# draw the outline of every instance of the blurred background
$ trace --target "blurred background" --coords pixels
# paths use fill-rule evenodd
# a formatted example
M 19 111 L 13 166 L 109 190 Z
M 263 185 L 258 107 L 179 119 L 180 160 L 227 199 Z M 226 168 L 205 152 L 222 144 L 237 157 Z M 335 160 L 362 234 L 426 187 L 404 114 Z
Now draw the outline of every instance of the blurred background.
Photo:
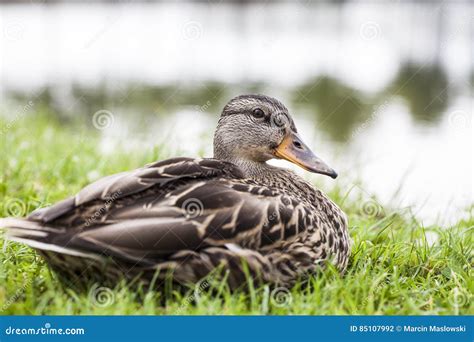
M 212 136 L 221 107 L 231 98 L 242 93 L 262 93 L 276 97 L 287 105 L 307 143 L 341 175 L 336 182 L 310 175 L 325 191 L 336 185 L 350 192 L 353 187 L 376 197 L 381 203 L 399 208 L 409 207 L 425 224 L 457 222 L 474 202 L 473 161 L 474 6 L 472 2 L 352 1 L 217 1 L 50 1 L 32 0 L 28 1 L 0 1 L 0 114 L 6 122 L 2 135 L 13 125 L 34 125 L 34 116 L 45 115 L 67 126 L 88 127 L 101 136 L 99 148 L 104 153 L 131 153 L 165 143 L 171 154 L 212 156 Z

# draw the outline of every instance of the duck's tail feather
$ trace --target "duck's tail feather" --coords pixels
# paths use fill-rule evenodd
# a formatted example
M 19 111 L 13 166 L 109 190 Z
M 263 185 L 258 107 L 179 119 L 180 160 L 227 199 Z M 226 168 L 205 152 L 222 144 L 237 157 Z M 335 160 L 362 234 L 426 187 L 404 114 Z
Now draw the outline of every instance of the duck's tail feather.
M 70 246 L 57 244 L 54 242 L 57 235 L 66 229 L 48 226 L 43 223 L 28 219 L 16 218 L 4 218 L 0 220 L 0 230 L 4 230 L 6 239 L 24 244 L 36 250 L 56 273 L 60 279 L 71 287 L 79 289 L 85 284 L 96 281 L 100 281 L 105 271 L 105 267 L 107 260 L 102 256 L 94 253 L 81 250 Z
M 23 230 L 23 234 L 28 234 L 34 236 L 40 236 L 42 237 L 47 236 L 48 227 L 45 227 L 38 222 L 33 221 L 25 219 L 10 217 L 0 219 L 0 228 L 7 229 L 7 234 L 13 234 L 14 231 L 18 231 L 18 234 L 22 234 L 19 232 Z
M 75 249 L 55 244 L 51 241 L 53 236 L 63 231 L 65 229 L 47 226 L 42 223 L 27 219 L 9 217 L 9 218 L 0 219 L 0 229 L 5 230 L 6 232 L 6 238 L 11 241 L 19 242 L 27 245 L 37 250 L 46 251 L 70 255 L 78 257 L 90 258 L 98 260 L 101 259 L 97 254 L 89 253 Z

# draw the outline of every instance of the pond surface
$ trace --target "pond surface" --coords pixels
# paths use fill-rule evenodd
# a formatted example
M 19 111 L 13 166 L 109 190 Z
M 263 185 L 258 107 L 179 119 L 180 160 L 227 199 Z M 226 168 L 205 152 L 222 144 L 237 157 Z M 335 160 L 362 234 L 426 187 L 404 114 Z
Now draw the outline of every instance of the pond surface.
M 469 3 L 443 4 L 348 2 L 340 5 L 316 4 L 307 1 L 273 4 L 223 4 L 212 2 L 196 4 L 51 4 L 0 5 L 0 25 L 3 34 L 0 40 L 0 93 L 4 116 L 22 111 L 30 100 L 68 122 L 72 117 L 83 116 L 90 125 L 94 113 L 102 110 L 112 113 L 114 123 L 102 131 L 104 153 L 113 151 L 119 145 L 130 149 L 165 142 L 178 153 L 212 155 L 212 133 L 220 110 L 227 100 L 240 93 L 264 93 L 279 98 L 289 107 L 303 136 L 316 152 L 340 173 L 337 182 L 318 176 L 310 176 L 326 190 L 335 185 L 377 196 L 382 205 L 388 204 L 400 208 L 411 206 L 414 214 L 426 223 L 450 224 L 461 218 L 474 200 L 473 175 L 473 48 L 474 9 Z

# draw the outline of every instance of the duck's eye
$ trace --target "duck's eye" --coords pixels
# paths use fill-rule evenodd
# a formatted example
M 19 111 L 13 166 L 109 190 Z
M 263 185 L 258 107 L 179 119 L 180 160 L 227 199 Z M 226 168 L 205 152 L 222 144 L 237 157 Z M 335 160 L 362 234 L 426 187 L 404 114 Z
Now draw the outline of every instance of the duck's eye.
M 262 109 L 258 108 L 257 108 L 255 109 L 254 109 L 252 113 L 255 118 L 262 118 L 266 115 L 265 114 Z

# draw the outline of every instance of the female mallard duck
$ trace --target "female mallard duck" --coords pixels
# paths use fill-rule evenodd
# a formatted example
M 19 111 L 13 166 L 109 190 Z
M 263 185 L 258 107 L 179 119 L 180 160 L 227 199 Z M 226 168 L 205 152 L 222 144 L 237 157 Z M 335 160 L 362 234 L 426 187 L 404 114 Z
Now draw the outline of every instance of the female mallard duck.
M 138 277 L 149 282 L 157 273 L 160 278 L 171 275 L 179 283 L 197 282 L 219 266 L 226 270 L 230 286 L 235 287 L 243 283 L 249 274 L 260 281 L 289 286 L 297 279 L 313 273 L 327 260 L 335 264 L 342 272 L 346 268 L 350 249 L 346 218 L 342 210 L 320 191 L 291 171 L 266 164 L 271 158 L 285 159 L 309 171 L 324 174 L 334 178 L 338 175 L 312 152 L 301 140 L 286 107 L 276 99 L 260 95 L 246 95 L 234 98 L 223 109 L 214 137 L 214 159 L 177 158 L 156 162 L 136 170 L 109 176 L 87 186 L 76 195 L 47 208 L 38 210 L 25 219 L 9 218 L 0 221 L 0 226 L 7 227 L 10 239 L 25 243 L 39 251 L 54 270 L 74 283 L 87 281 L 114 282 L 120 277 L 133 278 Z

